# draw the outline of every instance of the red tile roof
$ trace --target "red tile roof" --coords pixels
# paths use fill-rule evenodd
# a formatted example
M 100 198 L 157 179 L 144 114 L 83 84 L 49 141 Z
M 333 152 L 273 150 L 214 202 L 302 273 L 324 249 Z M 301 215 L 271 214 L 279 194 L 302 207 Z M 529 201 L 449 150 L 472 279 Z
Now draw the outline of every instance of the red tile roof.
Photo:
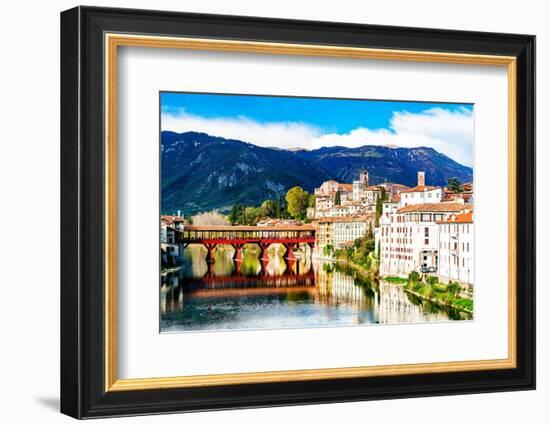
M 339 190 L 342 190 L 347 192 L 351 192 L 353 191 L 353 187 L 352 184 L 347 184 L 339 183 L 338 186 Z
M 439 187 L 431 186 L 419 185 L 417 186 L 412 188 L 400 190 L 402 191 L 400 193 L 422 192 L 429 191 L 439 189 Z
M 366 215 L 355 216 L 337 217 L 328 217 L 320 218 L 319 220 L 319 224 L 328 223 L 341 222 L 364 221 L 371 221 L 375 218 L 374 214 L 368 214 Z
M 473 212 L 464 212 L 466 213 L 454 214 L 450 216 L 445 220 L 438 222 L 440 224 L 462 223 L 473 223 Z
M 180 216 L 162 215 L 161 216 L 161 221 L 163 221 L 169 224 L 172 224 L 176 222 L 184 222 L 184 218 Z
M 403 207 L 397 210 L 398 213 L 413 212 L 459 212 L 467 209 L 465 205 L 461 203 L 445 202 L 447 203 L 426 203 L 422 204 L 410 205 Z
M 457 199 L 463 199 L 467 201 L 472 198 L 473 195 L 470 193 L 456 193 L 449 192 L 445 193 L 441 201 L 445 201 Z
M 396 203 L 400 202 L 400 195 L 396 194 L 395 194 L 391 196 L 390 199 L 383 201 L 386 202 Z

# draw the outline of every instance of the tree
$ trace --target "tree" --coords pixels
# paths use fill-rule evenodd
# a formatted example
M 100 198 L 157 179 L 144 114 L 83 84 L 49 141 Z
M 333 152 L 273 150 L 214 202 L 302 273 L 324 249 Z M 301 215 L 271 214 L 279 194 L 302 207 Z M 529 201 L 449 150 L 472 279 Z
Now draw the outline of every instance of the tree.
M 286 210 L 287 208 L 286 203 L 284 198 L 282 198 L 281 194 L 278 194 L 277 199 L 276 213 L 276 217 L 274 218 L 287 218 L 288 214 Z
M 239 224 L 243 224 L 242 223 L 244 217 L 244 214 L 245 206 L 241 204 L 234 204 L 228 218 L 231 225 Z
M 451 192 L 456 193 L 462 193 L 464 189 L 460 181 L 456 177 L 452 177 L 448 179 L 447 180 L 447 184 L 446 188 Z
M 376 212 L 375 219 L 375 225 L 378 226 L 379 224 L 379 220 L 382 214 L 383 210 L 383 205 L 382 203 L 385 199 L 386 193 L 385 195 L 385 190 L 383 187 L 380 196 L 376 198 L 375 214 Z
M 258 208 L 250 207 L 246 207 L 244 212 L 243 225 L 255 225 L 261 218 L 261 212 Z
M 335 194 L 334 205 L 341 205 L 341 194 L 339 190 Z
M 374 240 L 374 233 L 372 225 L 372 222 L 369 223 L 369 228 L 366 234 L 366 239 L 370 239 Z
M 308 203 L 308 207 L 315 207 L 316 201 L 316 196 L 314 194 L 310 194 L 309 196 Z
M 277 203 L 273 200 L 266 200 L 261 204 L 261 208 L 264 210 L 265 215 L 270 218 L 275 218 L 277 217 L 278 207 Z
M 326 257 L 331 256 L 334 251 L 334 248 L 332 244 L 328 244 L 323 247 L 323 255 Z
M 285 198 L 286 200 L 288 213 L 295 219 L 303 219 L 306 217 L 307 209 L 309 202 L 309 193 L 303 189 L 299 186 L 295 186 L 288 191 Z

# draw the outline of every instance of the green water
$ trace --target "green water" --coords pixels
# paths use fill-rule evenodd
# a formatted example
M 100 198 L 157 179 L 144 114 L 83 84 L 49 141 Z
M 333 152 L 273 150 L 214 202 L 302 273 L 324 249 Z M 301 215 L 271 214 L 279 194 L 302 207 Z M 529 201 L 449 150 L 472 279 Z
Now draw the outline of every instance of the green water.
M 242 263 L 233 262 L 233 249 L 225 246 L 216 251 L 213 265 L 205 261 L 205 248 L 192 246 L 185 251 L 185 260 L 180 268 L 162 274 L 160 290 L 160 332 L 220 330 L 293 328 L 408 323 L 457 320 L 468 319 L 466 315 L 444 309 L 416 298 L 404 292 L 401 286 L 362 277 L 356 271 L 330 263 L 312 260 L 308 251 L 297 252 L 298 259 L 294 262 L 284 260 L 282 250 L 272 249 L 269 253 L 269 262 L 262 264 L 258 258 L 258 249 L 252 245 L 245 250 Z

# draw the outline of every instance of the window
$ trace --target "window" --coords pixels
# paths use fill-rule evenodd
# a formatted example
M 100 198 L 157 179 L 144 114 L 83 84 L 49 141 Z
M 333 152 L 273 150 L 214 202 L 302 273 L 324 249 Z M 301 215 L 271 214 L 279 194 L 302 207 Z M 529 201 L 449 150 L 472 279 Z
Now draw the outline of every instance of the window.
M 426 244 L 424 245 L 429 245 L 429 239 L 425 239 L 424 243 Z

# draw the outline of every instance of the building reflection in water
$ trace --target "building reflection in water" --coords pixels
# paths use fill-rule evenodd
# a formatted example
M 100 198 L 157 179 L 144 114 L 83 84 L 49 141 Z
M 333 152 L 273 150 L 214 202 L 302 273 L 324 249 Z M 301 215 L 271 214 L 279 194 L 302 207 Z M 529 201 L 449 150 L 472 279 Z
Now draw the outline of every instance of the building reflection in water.
M 161 331 L 205 330 L 297 327 L 344 325 L 376 323 L 406 323 L 449 320 L 463 318 L 417 300 L 399 286 L 362 277 L 354 270 L 330 263 L 314 261 L 305 252 L 292 262 L 286 261 L 276 247 L 270 253 L 268 262 L 261 263 L 253 247 L 244 251 L 243 262 L 234 262 L 232 249 L 227 247 L 217 250 L 214 263 L 208 264 L 205 260 L 205 254 L 198 245 L 186 253 L 186 261 L 182 268 L 162 273 L 160 293 Z

